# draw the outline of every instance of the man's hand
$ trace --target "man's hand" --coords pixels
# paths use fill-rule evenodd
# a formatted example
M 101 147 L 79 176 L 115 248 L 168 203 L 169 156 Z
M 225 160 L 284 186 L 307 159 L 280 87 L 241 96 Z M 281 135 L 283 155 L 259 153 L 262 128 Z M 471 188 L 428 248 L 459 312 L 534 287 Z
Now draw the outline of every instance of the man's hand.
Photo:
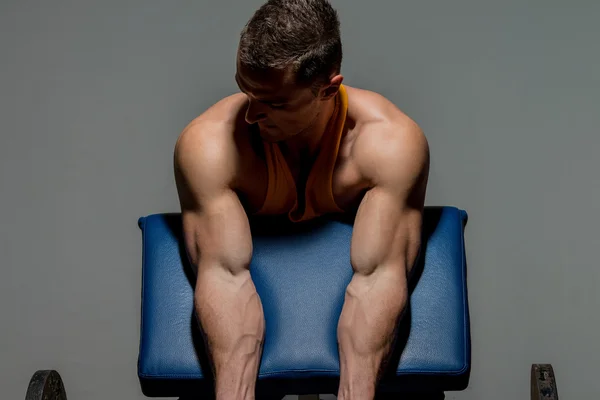
M 371 188 L 365 195 L 359 207 L 355 222 L 351 246 L 351 261 L 354 271 L 353 277 L 347 288 L 344 304 L 338 326 L 338 337 L 341 373 L 338 399 L 343 400 L 373 399 L 382 370 L 392 349 L 399 321 L 402 316 L 408 299 L 407 276 L 417 257 L 420 245 L 422 217 L 429 167 L 429 153 L 427 141 L 419 128 L 414 123 L 403 121 L 399 124 L 383 123 L 374 124 L 361 133 L 354 146 L 356 164 L 361 172 L 371 183 Z

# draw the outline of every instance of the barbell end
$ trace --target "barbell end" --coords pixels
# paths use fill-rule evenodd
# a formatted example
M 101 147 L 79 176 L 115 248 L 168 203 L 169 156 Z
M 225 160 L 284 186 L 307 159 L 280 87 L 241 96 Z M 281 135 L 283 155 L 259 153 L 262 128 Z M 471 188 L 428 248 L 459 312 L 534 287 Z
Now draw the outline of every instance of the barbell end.
M 550 364 L 532 364 L 531 369 L 531 400 L 558 400 L 558 395 L 555 377 L 552 365 Z

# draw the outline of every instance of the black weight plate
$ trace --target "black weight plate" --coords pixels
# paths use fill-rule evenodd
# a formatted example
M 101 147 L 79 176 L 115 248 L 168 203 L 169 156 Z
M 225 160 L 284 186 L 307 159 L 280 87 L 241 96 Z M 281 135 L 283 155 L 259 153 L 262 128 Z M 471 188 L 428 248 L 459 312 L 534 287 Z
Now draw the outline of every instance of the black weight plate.
M 66 394 L 62 380 L 58 372 L 54 370 L 38 370 L 32 377 L 29 384 L 25 400 L 67 400 Z

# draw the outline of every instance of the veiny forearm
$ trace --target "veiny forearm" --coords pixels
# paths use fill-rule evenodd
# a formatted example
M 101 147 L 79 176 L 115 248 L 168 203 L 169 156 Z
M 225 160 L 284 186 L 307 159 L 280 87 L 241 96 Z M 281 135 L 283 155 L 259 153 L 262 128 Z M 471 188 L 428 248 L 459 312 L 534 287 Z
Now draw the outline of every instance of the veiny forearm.
M 402 272 L 398 274 L 398 270 L 379 268 L 369 276 L 355 274 L 347 288 L 346 295 L 338 326 L 338 339 L 340 358 L 341 377 L 338 395 L 339 400 L 352 400 L 373 399 L 380 376 L 381 370 L 390 355 L 394 341 L 399 320 L 402 315 L 407 302 L 406 279 Z
M 258 371 L 265 329 L 262 305 L 247 269 L 235 275 L 221 267 L 200 268 L 196 286 L 195 300 L 196 310 L 208 347 L 215 375 L 215 383 L 216 399 L 254 399 L 256 378 Z

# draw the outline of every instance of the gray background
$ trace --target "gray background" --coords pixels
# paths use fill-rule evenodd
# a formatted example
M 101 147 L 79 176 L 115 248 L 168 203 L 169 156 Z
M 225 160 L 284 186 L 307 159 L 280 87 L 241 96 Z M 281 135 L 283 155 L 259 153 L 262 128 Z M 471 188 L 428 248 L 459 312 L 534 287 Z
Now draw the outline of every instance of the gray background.
M 181 129 L 207 106 L 235 91 L 234 58 L 239 31 L 261 1 L 206 0 L 186 1 L 131 0 L 77 1 L 4 1 L 0 4 L 0 266 L 0 384 L 3 399 L 23 398 L 30 375 L 39 368 L 56 368 L 63 374 L 70 399 L 142 399 L 136 375 L 140 297 L 140 233 L 135 223 L 139 215 L 179 210 L 171 170 L 173 144 Z M 457 205 L 470 213 L 467 235 L 473 343 L 473 370 L 469 389 L 448 399 L 527 399 L 530 363 L 553 362 L 562 399 L 596 398 L 600 391 L 598 338 L 600 334 L 599 262 L 600 162 L 594 159 L 599 147 L 600 106 L 600 1 L 583 1 L 366 1 L 334 0 L 341 16 L 345 54 L 343 70 L 347 84 L 383 93 L 417 121 L 428 135 L 433 156 L 427 205 Z

